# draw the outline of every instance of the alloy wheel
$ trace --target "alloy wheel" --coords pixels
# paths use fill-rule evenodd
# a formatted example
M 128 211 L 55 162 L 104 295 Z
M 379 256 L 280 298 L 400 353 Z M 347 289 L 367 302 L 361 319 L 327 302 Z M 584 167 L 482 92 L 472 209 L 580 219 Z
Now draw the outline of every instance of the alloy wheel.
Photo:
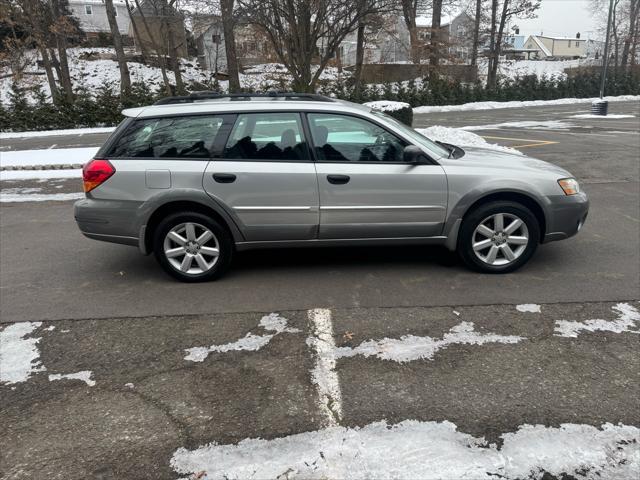
M 472 247 L 475 254 L 480 260 L 486 264 L 494 266 L 503 266 L 512 263 L 524 253 L 529 243 L 529 231 L 524 221 L 515 214 L 507 213 L 496 213 L 482 220 L 475 229 L 472 236 Z
M 209 271 L 215 266 L 218 261 L 220 252 L 218 239 L 210 229 L 200 224 L 192 222 L 179 224 L 171 229 L 165 237 L 163 245 L 164 253 L 170 265 L 179 272 L 191 275 L 199 275 Z

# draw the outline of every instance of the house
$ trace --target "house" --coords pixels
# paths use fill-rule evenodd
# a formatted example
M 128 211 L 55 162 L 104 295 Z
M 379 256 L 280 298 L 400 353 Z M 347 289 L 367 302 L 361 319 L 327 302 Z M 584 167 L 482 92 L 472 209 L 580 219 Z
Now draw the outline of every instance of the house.
M 154 52 L 157 47 L 160 54 L 167 55 L 172 47 L 178 57 L 187 57 L 187 43 L 184 16 L 166 0 L 142 0 L 140 4 L 140 9 L 136 8 L 131 12 L 129 34 L 134 37 L 136 49 L 140 51 Z M 169 31 L 173 35 L 168 35 Z M 169 43 L 173 41 L 173 46 Z
M 514 34 L 508 34 L 503 37 L 503 41 L 502 54 L 506 56 L 507 59 L 514 60 L 518 60 L 531 59 L 531 57 L 537 55 L 538 49 L 534 48 L 529 49 L 525 47 L 525 43 L 528 38 L 524 35 L 519 34 L 519 30 L 516 28 Z
M 388 15 L 379 17 L 377 23 L 369 28 L 365 34 L 364 57 L 364 63 L 404 63 L 410 61 L 410 46 L 409 33 L 403 18 L 398 15 Z M 357 32 L 354 31 L 345 37 L 339 48 L 339 55 L 342 66 L 354 66 L 356 62 L 357 38 Z M 321 54 L 324 50 L 322 38 L 317 46 Z
M 540 35 L 530 35 L 525 42 L 525 49 L 533 52 L 531 56 L 532 59 L 547 60 L 558 60 L 583 58 L 587 56 L 587 40 L 580 38 L 580 33 L 578 33 L 575 38 L 567 37 L 556 37 Z
M 470 58 L 473 45 L 474 18 L 465 11 L 461 10 L 442 15 L 440 24 L 441 32 L 441 40 L 443 44 L 447 45 L 450 60 L 455 63 L 466 63 Z M 424 16 L 420 16 L 416 18 L 416 24 L 418 31 L 418 37 L 423 40 L 426 46 L 430 41 L 432 30 L 432 18 Z
M 106 8 L 103 0 L 69 0 L 69 7 L 74 17 L 78 19 L 81 30 L 90 38 L 96 37 L 100 34 L 106 34 L 110 35 L 111 31 L 106 12 Z M 125 36 L 129 35 L 130 19 L 125 0 L 113 0 L 114 7 L 116 14 L 116 19 L 121 36 Z
M 193 31 L 198 53 L 199 64 L 204 68 L 213 72 L 225 71 L 227 67 L 224 33 L 221 16 L 216 15 L 194 17 L 193 26 Z M 239 21 L 234 30 L 236 49 L 236 54 L 240 68 L 247 66 L 277 61 L 276 53 L 265 33 L 257 26 Z

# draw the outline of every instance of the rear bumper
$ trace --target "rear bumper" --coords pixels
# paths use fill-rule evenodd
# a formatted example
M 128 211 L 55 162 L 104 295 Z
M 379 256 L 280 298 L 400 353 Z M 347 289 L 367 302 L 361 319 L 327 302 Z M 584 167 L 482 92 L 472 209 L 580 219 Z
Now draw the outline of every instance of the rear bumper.
M 75 202 L 74 207 L 74 216 L 77 224 L 82 234 L 92 239 L 133 246 L 139 246 L 140 241 L 138 221 L 138 210 L 139 202 L 100 200 L 86 198 Z
M 579 232 L 586 221 L 589 209 L 589 199 L 583 191 L 582 193 L 570 196 L 563 195 L 548 197 L 550 202 L 546 228 L 546 233 L 543 240 L 543 243 L 566 239 L 573 236 Z

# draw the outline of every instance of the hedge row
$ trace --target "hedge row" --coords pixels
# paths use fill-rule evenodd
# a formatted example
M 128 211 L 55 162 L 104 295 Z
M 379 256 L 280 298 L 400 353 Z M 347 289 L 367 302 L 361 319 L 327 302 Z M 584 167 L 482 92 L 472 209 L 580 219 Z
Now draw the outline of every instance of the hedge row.
M 535 76 L 504 80 L 494 89 L 489 89 L 481 84 L 466 84 L 446 79 L 431 81 L 425 79 L 394 84 L 367 85 L 358 91 L 346 82 L 337 81 L 320 86 L 318 92 L 327 95 L 360 103 L 379 100 L 389 100 L 409 103 L 413 107 L 423 105 L 451 105 L 482 101 L 541 100 L 563 98 L 581 98 L 596 97 L 599 92 L 600 75 L 586 74 L 572 77 L 552 77 L 539 79 Z M 147 105 L 164 96 L 164 91 L 153 91 L 143 83 L 135 83 L 129 97 L 123 99 L 106 86 L 93 93 L 82 89 L 77 91 L 75 101 L 70 103 L 61 99 L 54 106 L 41 89 L 25 89 L 13 84 L 7 105 L 0 104 L 0 131 L 23 131 L 105 126 L 117 125 L 122 118 L 121 111 L 125 108 Z M 640 94 L 640 74 L 630 72 L 620 73 L 608 80 L 607 95 Z M 210 84 L 194 84 L 189 87 L 189 91 L 208 90 L 221 91 L 216 81 Z M 35 98 L 35 102 L 27 100 L 28 96 Z

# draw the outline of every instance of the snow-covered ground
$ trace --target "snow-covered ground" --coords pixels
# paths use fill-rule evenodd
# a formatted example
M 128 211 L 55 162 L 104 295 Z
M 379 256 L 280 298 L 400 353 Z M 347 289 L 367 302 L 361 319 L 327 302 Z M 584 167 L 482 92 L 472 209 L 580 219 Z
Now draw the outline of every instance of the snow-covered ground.
M 458 105 L 432 106 L 420 106 L 413 109 L 414 113 L 433 113 L 457 111 L 490 110 L 494 109 L 532 107 L 558 105 L 564 105 L 586 103 L 592 103 L 600 99 L 596 97 L 592 98 L 566 98 L 551 100 L 510 101 L 504 102 L 489 101 L 483 102 L 475 102 Z M 608 96 L 603 99 L 609 102 L 628 101 L 636 101 L 640 100 L 640 95 L 623 95 L 619 96 Z
M 593 63 L 588 60 L 568 60 L 556 61 L 534 60 L 504 60 L 499 63 L 498 70 L 499 75 L 508 78 L 524 77 L 530 75 L 535 75 L 539 78 L 548 77 L 558 77 L 562 78 L 566 76 L 564 70 L 568 68 L 575 68 L 583 66 L 589 66 Z M 480 76 L 486 76 L 488 67 L 488 62 L 484 59 L 480 59 L 478 66 L 478 72 Z
M 425 422 L 406 420 L 393 426 L 382 420 L 360 428 L 331 427 L 321 430 L 272 439 L 246 439 L 236 444 L 221 445 L 214 443 L 192 450 L 181 448 L 174 453 L 170 464 L 179 474 L 203 474 L 202 479 L 243 478 L 297 478 L 320 479 L 329 478 L 352 479 L 381 478 L 410 479 L 485 479 L 496 478 L 519 479 L 540 479 L 544 471 L 558 478 L 569 474 L 589 479 L 604 478 L 635 480 L 640 464 L 640 457 L 636 443 L 640 436 L 640 429 L 633 426 L 606 424 L 599 427 L 577 424 L 563 424 L 558 427 L 548 427 L 541 425 L 523 425 L 515 432 L 502 435 L 502 445 L 490 444 L 485 440 L 458 431 L 456 425 L 450 422 Z
M 0 167 L 20 167 L 50 165 L 74 165 L 83 164 L 91 160 L 98 150 L 95 146 L 85 148 L 68 148 L 37 150 L 23 150 L 3 152 L 0 155 Z
M 18 138 L 25 138 L 42 137 L 53 136 L 74 135 L 81 136 L 87 134 L 91 134 L 110 133 L 114 131 L 116 127 L 95 127 L 91 128 L 65 129 L 56 130 L 36 131 L 10 132 L 0 132 L 0 140 Z
M 83 88 L 90 93 L 106 87 L 111 89 L 116 93 L 119 89 L 120 78 L 117 62 L 110 58 L 96 58 L 96 56 L 107 57 L 114 54 L 114 50 L 107 48 L 72 48 L 68 50 L 70 71 L 74 88 Z M 243 88 L 262 91 L 273 89 L 281 90 L 287 88 L 291 78 L 283 64 L 272 63 L 252 66 L 240 74 L 240 81 Z M 128 62 L 132 82 L 144 83 L 153 89 L 162 88 L 163 82 L 160 68 L 133 62 Z M 200 68 L 195 58 L 180 60 L 184 83 L 213 81 L 213 73 Z M 8 67 L 2 67 L 0 71 L 0 103 L 6 104 L 9 100 L 10 89 L 12 80 Z M 47 96 L 51 94 L 45 75 L 25 75 L 20 86 L 27 87 L 40 86 Z M 345 78 L 350 75 L 346 72 L 340 74 L 335 67 L 327 67 L 320 76 L 320 81 L 331 81 L 341 77 Z M 37 72 L 41 71 L 37 64 L 38 56 L 34 51 L 28 54 L 29 61 L 25 72 Z M 218 82 L 223 91 L 228 90 L 228 81 L 222 80 Z M 168 79 L 174 84 L 175 78 L 173 72 L 167 71 Z

